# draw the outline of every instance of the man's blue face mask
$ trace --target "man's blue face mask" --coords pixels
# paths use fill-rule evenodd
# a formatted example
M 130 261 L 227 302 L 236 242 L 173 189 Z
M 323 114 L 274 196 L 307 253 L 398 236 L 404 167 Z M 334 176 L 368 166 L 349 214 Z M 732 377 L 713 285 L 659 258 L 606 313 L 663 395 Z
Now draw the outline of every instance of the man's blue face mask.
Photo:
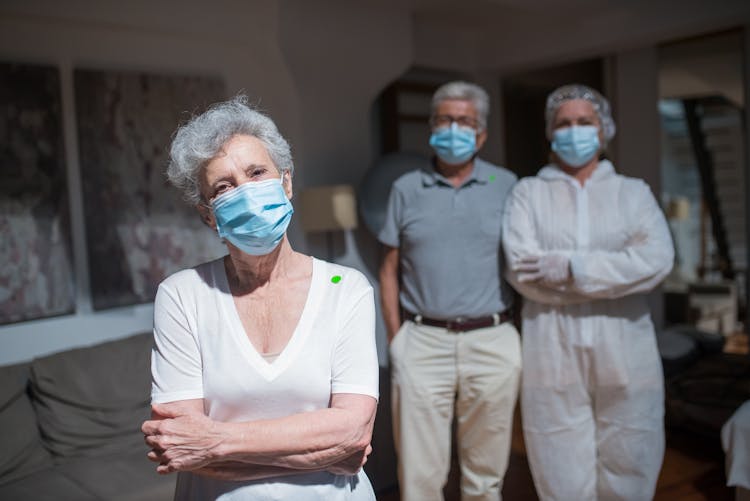
M 433 131 L 429 143 L 439 158 L 444 162 L 450 165 L 461 164 L 470 160 L 476 152 L 476 132 L 473 128 L 460 126 L 456 122 L 452 122 L 450 127 L 441 127 Z
M 600 146 L 598 127 L 593 125 L 574 126 L 561 128 L 554 131 L 551 148 L 566 165 L 576 168 L 584 166 L 598 153 Z
M 244 252 L 253 255 L 266 255 L 276 248 L 283 238 L 293 213 L 293 208 L 283 188 L 282 179 L 272 179 L 256 182 L 247 182 L 226 193 L 219 196 L 211 203 L 216 221 L 218 234 Z

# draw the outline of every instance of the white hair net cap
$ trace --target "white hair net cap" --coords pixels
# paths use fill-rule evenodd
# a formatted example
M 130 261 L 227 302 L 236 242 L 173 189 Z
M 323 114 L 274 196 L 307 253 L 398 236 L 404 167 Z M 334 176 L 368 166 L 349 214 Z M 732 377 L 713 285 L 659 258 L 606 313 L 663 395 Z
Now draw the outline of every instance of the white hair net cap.
M 570 100 L 578 99 L 582 99 L 590 102 L 598 115 L 604 137 L 607 142 L 614 137 L 616 130 L 615 124 L 612 117 L 610 104 L 605 97 L 595 90 L 587 86 L 580 84 L 571 84 L 560 87 L 555 90 L 547 97 L 545 114 L 546 122 L 546 135 L 548 139 L 552 139 L 555 114 L 562 104 Z

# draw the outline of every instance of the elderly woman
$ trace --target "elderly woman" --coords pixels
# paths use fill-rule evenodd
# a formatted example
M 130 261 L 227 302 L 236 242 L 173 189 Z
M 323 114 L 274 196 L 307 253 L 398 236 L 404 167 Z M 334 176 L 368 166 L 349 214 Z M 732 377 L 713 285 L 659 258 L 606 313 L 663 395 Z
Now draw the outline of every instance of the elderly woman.
M 294 252 L 285 235 L 292 213 L 292 161 L 288 145 L 269 118 L 247 106 L 244 96 L 216 105 L 177 130 L 171 149 L 168 177 L 226 243 L 228 256 L 174 274 L 160 283 L 155 302 L 152 403 L 153 417 L 141 427 L 159 473 L 179 472 L 175 499 L 217 499 L 374 500 L 374 494 L 362 467 L 368 455 L 378 393 L 378 367 L 374 337 L 374 300 L 372 287 L 360 272 Z
M 552 163 L 542 168 L 537 176 L 521 180 L 514 188 L 507 202 L 503 234 L 510 282 L 525 298 L 523 310 L 523 341 L 522 410 L 524 434 L 533 478 L 541 500 L 651 500 L 664 452 L 662 368 L 645 295 L 670 272 L 673 262 L 673 245 L 663 213 L 645 182 L 617 174 L 611 162 L 599 156 L 616 131 L 607 100 L 596 91 L 578 84 L 556 89 L 546 100 L 547 137 L 551 141 Z

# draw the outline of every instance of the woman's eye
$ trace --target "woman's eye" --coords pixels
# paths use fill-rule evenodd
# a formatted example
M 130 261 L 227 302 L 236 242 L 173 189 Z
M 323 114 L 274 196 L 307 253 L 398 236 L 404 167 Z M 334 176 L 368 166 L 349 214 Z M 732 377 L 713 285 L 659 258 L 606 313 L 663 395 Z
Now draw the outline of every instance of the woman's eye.
M 214 197 L 219 195 L 229 190 L 232 187 L 229 185 L 219 185 L 221 186 L 217 186 L 215 190 Z
M 266 171 L 266 169 L 262 168 L 256 168 L 251 171 L 251 176 L 252 178 L 256 178 L 263 175 Z

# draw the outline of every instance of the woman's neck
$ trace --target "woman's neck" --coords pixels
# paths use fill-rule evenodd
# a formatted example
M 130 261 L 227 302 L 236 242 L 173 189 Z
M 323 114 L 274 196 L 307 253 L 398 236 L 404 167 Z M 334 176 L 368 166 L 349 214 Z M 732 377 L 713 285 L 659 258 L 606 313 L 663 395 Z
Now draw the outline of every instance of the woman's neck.
M 589 162 L 581 167 L 572 167 L 565 164 L 558 158 L 557 163 L 561 170 L 577 180 L 581 186 L 584 186 L 585 182 L 590 178 L 597 167 L 599 162 L 597 155 Z
M 241 293 L 246 293 L 273 282 L 282 277 L 288 277 L 298 254 L 292 249 L 285 235 L 280 244 L 269 254 L 260 256 L 250 255 L 230 246 L 229 254 L 225 260 L 225 266 L 230 283 L 234 291 Z

